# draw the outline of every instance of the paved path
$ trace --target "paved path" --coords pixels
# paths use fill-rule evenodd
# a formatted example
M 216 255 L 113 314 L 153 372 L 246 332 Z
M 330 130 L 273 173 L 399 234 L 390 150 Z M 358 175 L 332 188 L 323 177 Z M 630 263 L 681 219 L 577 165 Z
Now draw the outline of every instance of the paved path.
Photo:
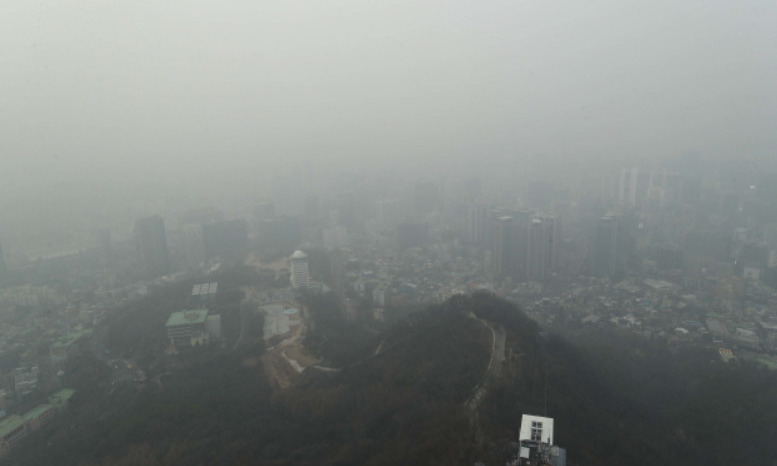
M 488 366 L 482 379 L 478 385 L 473 389 L 473 393 L 467 401 L 466 404 L 472 411 L 476 411 L 481 401 L 487 390 L 488 382 L 498 376 L 505 358 L 506 333 L 503 327 L 499 326 L 495 329 L 492 324 L 482 319 L 478 318 L 481 323 L 489 329 L 492 335 L 492 347 Z

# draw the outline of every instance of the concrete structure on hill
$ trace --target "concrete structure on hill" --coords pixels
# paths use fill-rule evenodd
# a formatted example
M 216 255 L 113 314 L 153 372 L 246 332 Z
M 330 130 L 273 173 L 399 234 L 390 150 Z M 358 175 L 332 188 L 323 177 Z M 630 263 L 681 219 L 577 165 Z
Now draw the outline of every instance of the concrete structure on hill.
M 524 466 L 566 466 L 566 449 L 554 445 L 554 422 L 553 418 L 523 414 L 521 422 L 521 427 L 519 436 L 520 448 L 520 452 L 517 459 L 512 464 Z
M 521 427 L 519 441 L 528 440 L 549 444 L 553 444 L 554 426 L 554 420 L 551 418 L 523 414 L 521 422 Z

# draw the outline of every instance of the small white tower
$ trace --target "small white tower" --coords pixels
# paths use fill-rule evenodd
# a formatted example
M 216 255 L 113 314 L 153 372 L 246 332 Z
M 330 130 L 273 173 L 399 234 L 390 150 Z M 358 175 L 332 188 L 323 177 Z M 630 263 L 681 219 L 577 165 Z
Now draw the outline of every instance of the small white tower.
M 291 263 L 291 284 L 294 289 L 304 289 L 309 287 L 310 283 L 308 261 L 307 255 L 299 249 L 292 254 L 290 259 Z
M 521 422 L 520 437 L 520 451 L 517 458 L 510 464 L 534 466 L 566 466 L 566 450 L 554 444 L 554 422 L 553 418 L 523 414 Z
M 529 440 L 547 444 L 553 445 L 553 428 L 554 420 L 550 418 L 525 414 L 522 416 L 520 434 L 519 440 Z

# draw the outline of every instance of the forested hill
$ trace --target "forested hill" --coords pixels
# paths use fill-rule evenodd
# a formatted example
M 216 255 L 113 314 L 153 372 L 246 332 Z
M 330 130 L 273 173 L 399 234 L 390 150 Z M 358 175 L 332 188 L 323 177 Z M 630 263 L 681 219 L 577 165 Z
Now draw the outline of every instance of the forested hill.
M 600 334 L 579 338 L 573 343 L 556 336 L 533 332 L 533 323 L 526 323 L 524 315 L 507 303 L 481 294 L 466 301 L 481 315 L 506 328 L 508 358 L 502 371 L 503 376 L 494 381 L 480 407 L 480 419 L 483 429 L 493 448 L 487 450 L 495 460 L 503 457 L 499 446 L 518 435 L 520 417 L 524 412 L 555 417 L 555 442 L 567 448 L 571 465 L 719 465 L 742 464 L 777 465 L 777 373 L 756 367 L 722 364 L 712 349 L 687 349 L 672 353 L 663 342 L 651 342 L 641 338 Z
M 307 370 L 297 385 L 283 390 L 270 386 L 259 364 L 245 364 L 261 351 L 256 349 L 201 358 L 181 370 L 164 376 L 160 385 L 150 384 L 138 393 L 131 387 L 108 394 L 76 398 L 69 415 L 62 417 L 7 456 L 4 464 L 27 465 L 218 465 L 433 464 L 471 464 L 478 456 L 477 446 L 472 440 L 468 415 L 464 403 L 482 376 L 490 355 L 491 341 L 489 329 L 466 313 L 442 306 L 418 313 L 378 337 L 384 342 L 378 355 L 372 347 L 360 362 L 344 367 L 340 372 Z
M 671 353 L 658 343 L 613 337 L 570 342 L 544 332 L 515 307 L 486 293 L 457 298 L 411 315 L 382 334 L 351 336 L 358 330 L 338 318 L 330 298 L 308 303 L 320 334 L 311 336 L 311 346 L 330 361 L 348 361 L 334 370 L 307 369 L 292 387 L 281 389 L 269 383 L 260 364 L 251 364 L 263 353 L 260 347 L 191 357 L 180 367 L 139 391 L 130 386 L 74 397 L 72 409 L 5 457 L 3 463 L 17 465 L 318 465 L 475 464 L 502 465 L 510 455 L 510 442 L 516 441 L 522 413 L 545 414 L 556 419 L 556 442 L 567 448 L 571 465 L 680 465 L 777 464 L 777 375 L 747 366 L 725 366 L 704 350 Z M 100 386 L 100 371 L 84 371 L 93 385 Z

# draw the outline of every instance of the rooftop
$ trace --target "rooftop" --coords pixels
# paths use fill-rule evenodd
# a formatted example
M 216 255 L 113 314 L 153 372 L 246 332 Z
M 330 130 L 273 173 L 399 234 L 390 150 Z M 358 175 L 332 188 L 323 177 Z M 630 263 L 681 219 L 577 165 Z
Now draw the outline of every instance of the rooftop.
M 24 421 L 21 417 L 17 416 L 11 416 L 1 422 L 0 423 L 0 438 L 5 436 L 20 426 L 24 425 Z
M 31 420 L 36 419 L 49 410 L 52 409 L 52 405 L 48 404 L 39 405 L 23 414 L 22 419 L 26 422 Z
M 203 294 L 214 294 L 217 292 L 218 284 L 217 282 L 212 282 L 210 283 L 206 283 L 194 285 L 192 291 L 192 296 L 195 296 Z
M 54 404 L 60 404 L 68 401 L 74 394 L 75 390 L 68 388 L 64 388 L 60 390 L 49 396 L 49 403 Z
M 198 309 L 194 310 L 179 311 L 171 314 L 166 324 L 166 327 L 182 326 L 187 325 L 200 324 L 204 323 L 208 314 L 208 309 Z

